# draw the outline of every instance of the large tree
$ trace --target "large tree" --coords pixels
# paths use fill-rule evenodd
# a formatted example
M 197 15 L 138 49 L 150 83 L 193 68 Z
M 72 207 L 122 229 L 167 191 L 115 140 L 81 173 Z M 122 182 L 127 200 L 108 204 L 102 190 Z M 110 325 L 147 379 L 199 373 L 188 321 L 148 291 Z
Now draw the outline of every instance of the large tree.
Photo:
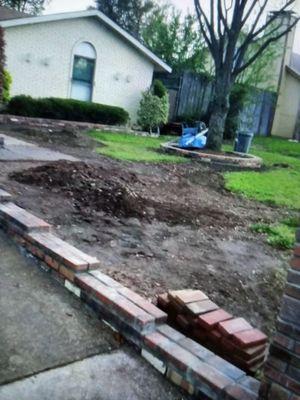
M 182 16 L 180 11 L 168 4 L 161 7 L 157 6 L 150 13 L 141 31 L 142 38 L 148 47 L 157 55 L 173 68 L 173 71 L 191 70 L 197 72 L 201 72 L 205 71 L 205 66 L 207 51 L 202 37 L 197 25 L 197 20 L 195 16 L 190 14 Z
M 35 15 L 41 13 L 44 9 L 45 4 L 50 2 L 49 1 L 51 0 L 0 0 L 0 6 L 6 6 L 10 8 L 14 9 L 18 11 Z
M 140 32 L 143 24 L 148 13 L 152 10 L 154 6 L 154 2 L 151 0 L 96 0 L 97 8 L 118 24 L 123 28 L 128 31 L 135 36 L 140 36 Z
M 271 13 L 268 18 L 264 20 L 267 7 L 272 0 L 208 0 L 194 0 L 197 15 L 201 31 L 212 57 L 214 65 L 215 90 L 212 105 L 212 112 L 209 123 L 208 148 L 219 151 L 222 145 L 226 119 L 229 109 L 229 101 L 231 90 L 239 75 L 241 74 L 259 58 L 271 44 L 277 41 L 291 31 L 299 20 L 289 10 L 296 0 L 285 0 L 283 5 L 275 12 Z M 209 10 L 206 9 L 209 2 Z

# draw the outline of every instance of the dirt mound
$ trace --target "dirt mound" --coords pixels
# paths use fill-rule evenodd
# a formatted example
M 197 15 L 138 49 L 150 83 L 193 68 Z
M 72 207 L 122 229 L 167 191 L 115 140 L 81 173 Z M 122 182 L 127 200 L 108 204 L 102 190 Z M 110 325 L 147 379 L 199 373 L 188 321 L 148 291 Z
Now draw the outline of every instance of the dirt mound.
M 144 217 L 144 211 L 143 200 L 129 187 L 138 180 L 135 174 L 123 171 L 107 170 L 101 167 L 81 162 L 75 162 L 61 161 L 11 174 L 11 178 L 21 183 L 41 186 L 56 192 L 62 191 L 72 198 L 75 206 L 83 216 L 92 215 L 94 211 L 101 211 L 118 216 L 133 217 Z
M 234 213 L 219 211 L 217 207 L 201 206 L 201 202 L 186 204 L 174 196 L 174 201 L 170 201 L 161 197 L 159 188 L 157 195 L 152 199 L 147 196 L 149 192 L 147 183 L 139 180 L 136 174 L 122 169 L 107 168 L 94 164 L 90 164 L 83 162 L 76 162 L 60 161 L 14 173 L 9 176 L 20 183 L 40 186 L 57 193 L 62 193 L 71 199 L 78 213 L 83 219 L 92 221 L 94 214 L 101 211 L 114 216 L 127 218 L 134 217 L 150 221 L 154 219 L 173 225 L 212 226 L 218 225 L 235 226 L 241 221 Z M 141 187 L 148 189 L 141 195 Z M 151 192 L 156 189 L 150 188 Z

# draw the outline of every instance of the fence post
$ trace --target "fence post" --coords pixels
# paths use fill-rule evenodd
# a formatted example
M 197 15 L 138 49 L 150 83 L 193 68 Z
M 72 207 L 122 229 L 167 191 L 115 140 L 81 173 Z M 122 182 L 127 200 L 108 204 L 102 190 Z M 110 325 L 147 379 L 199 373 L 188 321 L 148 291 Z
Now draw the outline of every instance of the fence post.
M 294 250 L 294 254 L 288 274 L 286 286 L 281 308 L 277 321 L 276 330 L 269 350 L 269 354 L 264 369 L 264 376 L 262 380 L 260 391 L 260 399 L 275 400 L 295 400 L 300 399 L 300 229 L 296 233 L 297 243 Z

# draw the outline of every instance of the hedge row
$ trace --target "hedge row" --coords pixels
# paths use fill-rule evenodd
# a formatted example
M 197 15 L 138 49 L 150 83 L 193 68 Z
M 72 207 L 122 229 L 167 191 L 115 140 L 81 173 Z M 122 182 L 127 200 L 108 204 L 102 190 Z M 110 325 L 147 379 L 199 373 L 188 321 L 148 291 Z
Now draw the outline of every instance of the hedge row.
M 80 101 L 71 99 L 51 98 L 33 98 L 29 96 L 21 95 L 12 98 L 8 104 L 6 110 L 10 114 L 29 117 L 45 118 L 75 121 L 117 125 L 120 124 L 126 124 L 129 119 L 129 115 L 123 108 L 112 106 Z

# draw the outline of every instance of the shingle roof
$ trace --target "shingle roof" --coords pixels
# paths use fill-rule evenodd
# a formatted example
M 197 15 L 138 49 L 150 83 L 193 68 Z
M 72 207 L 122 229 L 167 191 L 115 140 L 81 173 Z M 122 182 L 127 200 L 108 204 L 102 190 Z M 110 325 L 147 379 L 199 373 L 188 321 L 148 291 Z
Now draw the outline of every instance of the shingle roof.
M 5 6 L 0 6 L 0 19 L 1 21 L 20 18 L 30 17 L 31 15 L 23 13 L 13 9 L 11 9 Z

